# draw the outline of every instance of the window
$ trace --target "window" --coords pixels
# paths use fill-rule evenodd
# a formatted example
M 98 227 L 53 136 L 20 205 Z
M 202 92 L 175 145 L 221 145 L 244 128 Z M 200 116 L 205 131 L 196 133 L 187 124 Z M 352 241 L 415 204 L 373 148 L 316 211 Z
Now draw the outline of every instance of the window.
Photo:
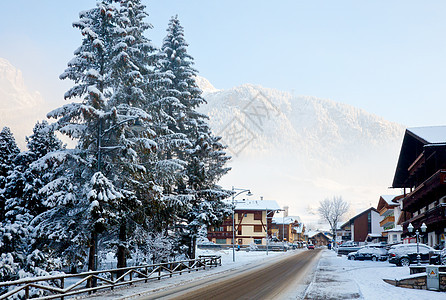
M 259 245 L 262 244 L 262 239 L 254 239 L 254 243 Z
M 214 227 L 214 231 L 216 232 L 220 232 L 225 231 L 225 226 L 221 226 L 219 227 Z
M 397 236 L 398 235 L 394 234 L 392 236 L 392 241 L 395 242 L 397 241 Z
M 263 232 L 262 226 L 260 225 L 254 225 L 254 232 Z
M 254 220 L 262 220 L 262 212 L 254 212 Z
M 243 239 L 238 239 L 238 243 L 239 245 L 243 245 Z
M 216 244 L 226 244 L 226 239 L 216 239 Z
M 428 254 L 430 250 L 430 248 L 420 245 L 419 248 L 420 253 L 424 254 Z
M 371 233 L 371 211 L 369 211 L 368 214 L 368 233 Z

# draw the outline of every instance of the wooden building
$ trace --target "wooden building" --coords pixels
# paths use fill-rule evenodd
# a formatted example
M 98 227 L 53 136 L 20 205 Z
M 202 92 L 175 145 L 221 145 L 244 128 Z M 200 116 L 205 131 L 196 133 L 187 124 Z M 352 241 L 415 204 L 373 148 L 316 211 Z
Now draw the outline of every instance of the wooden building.
M 262 245 L 266 245 L 266 240 L 267 236 L 271 237 L 272 219 L 276 211 L 281 210 L 276 201 L 268 200 L 242 200 L 235 203 L 234 215 L 235 231 L 235 243 L 239 245 L 248 245 L 252 243 Z M 231 216 L 223 221 L 223 224 L 219 227 L 209 227 L 207 236 L 209 240 L 218 244 L 223 244 L 232 245 L 232 238 L 233 234 L 232 227 L 233 222 Z
M 383 218 L 380 222 L 380 226 L 382 227 L 382 237 L 386 238 L 388 244 L 402 243 L 402 238 L 401 236 L 403 231 L 401 226 L 397 224 L 401 214 L 401 202 L 405 195 L 381 195 L 378 204 L 377 209 L 379 213 Z
M 372 207 L 368 209 L 355 216 L 341 226 L 341 231 L 345 236 L 350 238 L 350 241 L 361 242 L 366 242 L 368 236 L 372 235 L 381 235 L 382 229 L 379 224 L 382 219 L 378 212 L 375 208 Z M 342 240 L 347 242 L 347 239 Z
M 281 241 L 283 240 L 292 243 L 299 241 L 305 241 L 304 234 L 305 231 L 304 226 L 299 216 L 285 216 L 283 217 L 274 217 L 272 221 L 272 237 L 277 239 Z
M 330 243 L 331 239 L 332 238 L 328 236 L 322 232 L 318 231 L 311 231 L 307 233 L 308 239 L 308 243 L 311 243 L 316 246 L 326 246 Z
M 402 210 L 406 213 L 399 219 L 403 228 L 403 236 L 409 236 L 407 227 L 411 222 L 415 229 L 419 229 L 424 222 L 427 226 L 427 233 L 422 235 L 422 241 L 428 245 L 433 246 L 444 243 L 446 221 L 446 126 L 435 126 L 431 127 L 420 127 L 407 129 L 405 133 L 396 169 L 392 186 L 394 188 L 402 188 L 404 191 L 404 198 L 402 201 Z

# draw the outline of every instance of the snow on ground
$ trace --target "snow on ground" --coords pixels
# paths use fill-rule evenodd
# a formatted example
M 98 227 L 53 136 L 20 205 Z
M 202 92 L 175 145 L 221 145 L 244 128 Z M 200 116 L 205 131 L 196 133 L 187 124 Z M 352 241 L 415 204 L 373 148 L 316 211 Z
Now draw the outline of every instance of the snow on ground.
M 197 272 L 185 273 L 181 275 L 176 275 L 171 278 L 165 278 L 161 280 L 154 280 L 147 283 L 137 283 L 132 286 L 128 286 L 116 289 L 112 291 L 108 290 L 99 292 L 94 296 L 88 296 L 91 298 L 100 300 L 113 299 L 132 299 L 158 291 L 180 285 L 212 276 L 226 273 L 233 270 L 240 269 L 244 269 L 250 265 L 256 265 L 274 260 L 283 257 L 283 255 L 290 255 L 304 250 L 292 250 L 285 252 L 277 252 L 269 251 L 267 256 L 266 251 L 252 251 L 248 252 L 244 251 L 235 251 L 236 261 L 233 263 L 233 254 L 232 249 L 218 250 L 208 250 L 198 249 L 197 255 L 220 255 L 222 259 L 222 265 L 212 269 L 202 270 Z
M 325 250 L 322 254 L 321 258 L 314 274 L 313 279 L 306 291 L 305 299 L 390 299 L 394 300 L 429 299 L 446 299 L 446 293 L 442 292 L 409 289 L 393 286 L 384 282 L 383 279 L 400 279 L 404 277 L 408 277 L 410 273 L 409 267 L 398 267 L 388 262 L 354 261 L 348 260 L 346 256 L 337 256 L 334 251 Z

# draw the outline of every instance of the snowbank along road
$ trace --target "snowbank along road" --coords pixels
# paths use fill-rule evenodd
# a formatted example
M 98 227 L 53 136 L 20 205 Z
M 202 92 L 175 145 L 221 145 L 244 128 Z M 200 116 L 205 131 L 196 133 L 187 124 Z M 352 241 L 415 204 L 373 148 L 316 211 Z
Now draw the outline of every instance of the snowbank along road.
M 289 293 L 295 292 L 296 284 L 303 279 L 308 270 L 318 259 L 320 255 L 320 250 L 300 252 L 282 259 L 275 259 L 271 262 L 266 264 L 260 265 L 241 271 L 233 271 L 223 276 L 209 278 L 197 281 L 164 291 L 159 292 L 143 297 L 138 300 L 161 299 L 210 299 L 214 300 L 247 299 L 285 299 L 289 297 Z

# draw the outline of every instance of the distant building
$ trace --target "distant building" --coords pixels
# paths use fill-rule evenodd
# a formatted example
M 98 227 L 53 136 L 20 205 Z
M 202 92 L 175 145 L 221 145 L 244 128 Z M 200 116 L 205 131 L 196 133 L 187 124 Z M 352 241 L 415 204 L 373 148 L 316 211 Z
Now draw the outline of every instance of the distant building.
M 266 245 L 266 240 L 267 236 L 271 236 L 272 220 L 276 211 L 281 210 L 276 201 L 268 200 L 238 200 L 235 204 L 234 214 L 235 232 L 235 243 L 239 245 L 248 245 L 252 243 L 262 245 Z M 230 218 L 225 219 L 222 225 L 218 227 L 209 227 L 207 236 L 209 240 L 218 244 L 232 244 L 232 238 L 233 234 L 232 227 L 233 222 L 231 216 Z M 231 205 L 231 200 L 227 202 Z
M 367 236 L 372 237 L 381 236 L 382 231 L 383 231 L 379 224 L 382 218 L 379 213 L 375 208 L 371 207 L 352 218 L 348 221 L 341 225 L 341 233 L 345 236 L 350 238 L 349 241 L 362 242 L 367 242 Z M 345 238 L 344 241 L 348 241 Z
M 301 220 L 299 216 L 286 216 L 284 217 L 274 217 L 272 220 L 272 235 L 273 239 L 276 238 L 281 241 L 284 237 L 284 240 L 293 243 L 299 241 L 304 241 L 304 235 L 305 229 L 304 225 Z
M 406 130 L 402 144 L 392 186 L 394 188 L 402 188 L 404 191 L 404 199 L 402 199 L 402 209 L 404 213 L 401 216 L 400 221 L 403 228 L 403 236 L 408 237 L 412 235 L 408 232 L 407 228 L 410 222 L 415 229 L 419 229 L 424 222 L 427 227 L 427 233 L 421 235 L 422 242 L 434 247 L 439 244 L 444 244 L 445 240 L 446 220 L 446 126 L 434 126 L 426 127 L 410 128 Z
M 328 236 L 322 232 L 318 231 L 309 231 L 308 233 L 307 231 L 308 242 L 313 244 L 316 246 L 326 246 L 331 241 L 331 237 Z
M 403 238 L 401 236 L 403 231 L 401 226 L 397 224 L 401 214 L 401 202 L 404 196 L 402 195 L 397 196 L 393 195 L 382 195 L 379 200 L 377 208 L 380 214 L 383 219 L 380 221 L 380 225 L 382 228 L 382 236 L 385 237 L 388 244 L 401 243 Z

